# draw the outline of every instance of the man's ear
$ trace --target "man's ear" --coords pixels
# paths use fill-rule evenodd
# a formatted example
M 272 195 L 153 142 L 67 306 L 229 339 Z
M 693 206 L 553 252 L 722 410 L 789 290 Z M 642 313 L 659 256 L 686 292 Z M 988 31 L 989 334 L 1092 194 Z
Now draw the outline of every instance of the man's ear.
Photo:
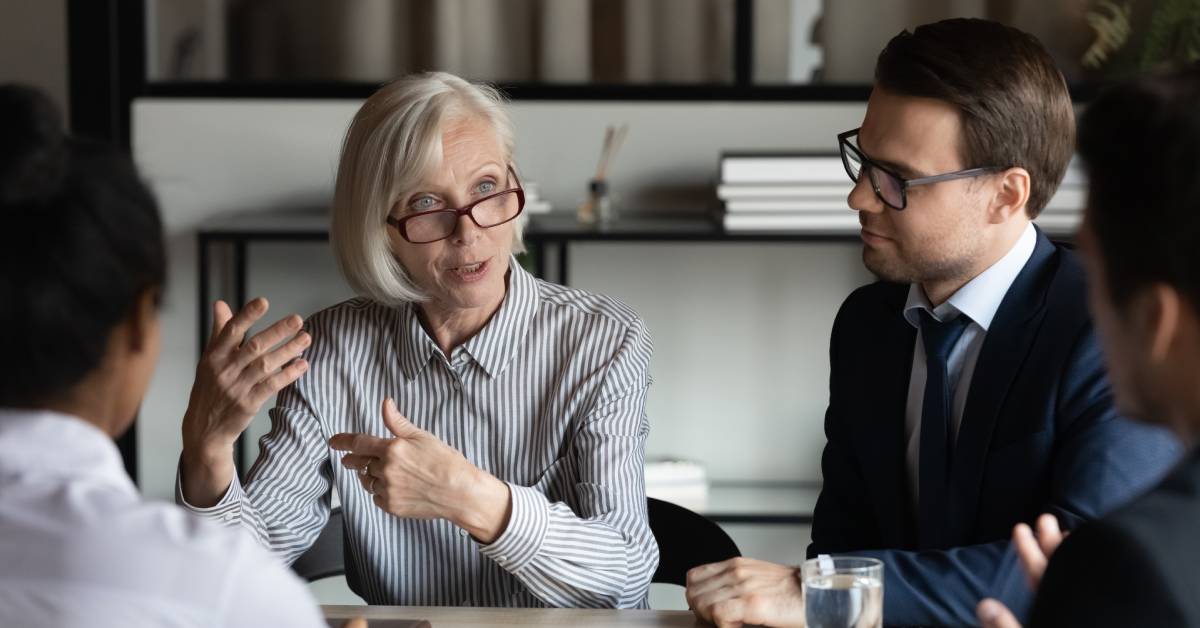
M 156 330 L 161 299 L 160 290 L 156 288 L 146 288 L 138 297 L 127 323 L 129 327 L 129 348 L 132 352 L 139 353 L 151 345 L 151 336 Z
M 1152 285 L 1135 298 L 1130 305 L 1134 310 L 1132 314 L 1140 336 L 1147 343 L 1149 357 L 1152 362 L 1161 363 L 1169 358 L 1172 347 L 1177 344 L 1182 328 L 1186 305 L 1178 292 L 1173 287 L 1160 282 Z
M 989 214 L 989 222 L 993 224 L 1003 224 L 1017 214 L 1025 214 L 1031 190 L 1031 177 L 1026 169 L 1018 167 L 1012 167 L 997 174 L 995 192 L 988 210 Z

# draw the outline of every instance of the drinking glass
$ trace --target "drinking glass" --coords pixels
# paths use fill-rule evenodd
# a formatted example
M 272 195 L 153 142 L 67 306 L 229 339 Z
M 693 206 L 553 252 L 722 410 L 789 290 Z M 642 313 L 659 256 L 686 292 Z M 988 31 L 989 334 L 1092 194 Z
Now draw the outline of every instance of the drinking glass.
M 801 574 L 805 605 L 805 613 L 808 628 L 883 628 L 883 563 L 877 559 L 842 556 L 835 557 L 821 556 L 802 563 Z

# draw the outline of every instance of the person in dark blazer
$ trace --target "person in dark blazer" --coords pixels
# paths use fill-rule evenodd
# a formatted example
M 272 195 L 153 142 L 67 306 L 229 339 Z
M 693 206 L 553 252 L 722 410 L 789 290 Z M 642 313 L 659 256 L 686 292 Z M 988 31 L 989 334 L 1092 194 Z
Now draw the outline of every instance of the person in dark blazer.
M 1037 536 L 1024 524 L 1014 530 L 1014 545 L 1033 584 L 1041 583 L 1029 620 L 1029 626 L 1200 626 L 1200 450 L 1194 446 L 1200 433 L 1200 163 L 1200 71 L 1200 64 L 1173 76 L 1149 77 L 1114 89 L 1091 104 L 1080 126 L 1079 153 L 1089 173 L 1089 202 L 1079 240 L 1087 262 L 1091 304 L 1112 377 L 1118 407 L 1128 416 L 1168 427 L 1193 448 L 1161 484 L 1103 519 L 1084 525 L 1064 539 L 1060 529 L 1061 514 L 1053 511 L 1039 519 Z M 979 605 L 979 621 L 988 628 L 1017 627 L 1016 618 L 994 600 Z
M 861 128 L 838 136 L 844 163 L 856 185 L 848 199 L 861 221 L 864 264 L 881 279 L 850 294 L 836 316 L 830 343 L 831 382 L 822 467 L 824 485 L 816 506 L 809 554 L 847 554 L 880 558 L 884 563 L 884 619 L 889 625 L 974 625 L 976 603 L 1019 566 L 1005 557 L 1011 527 L 1050 510 L 1072 527 L 1099 516 L 1156 482 L 1179 453 L 1179 445 L 1166 433 L 1118 417 L 1087 310 L 1084 272 L 1072 251 L 1051 242 L 1032 222 L 1047 205 L 1064 175 L 1074 146 L 1074 115 L 1065 80 L 1036 38 L 1009 27 L 983 20 L 957 19 L 926 25 L 893 38 L 878 58 L 876 80 Z M 803 625 L 803 604 L 795 567 L 740 559 L 696 568 L 689 576 L 688 600 L 701 617 L 723 624 Z M 1029 594 L 1013 588 L 1007 603 L 1023 609 Z

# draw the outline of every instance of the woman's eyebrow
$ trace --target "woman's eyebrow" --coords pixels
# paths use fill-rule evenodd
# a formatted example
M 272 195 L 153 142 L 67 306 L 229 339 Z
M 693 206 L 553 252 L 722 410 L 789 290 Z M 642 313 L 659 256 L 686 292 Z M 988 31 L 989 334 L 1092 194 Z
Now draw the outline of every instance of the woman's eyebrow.
M 445 196 L 449 189 L 440 183 L 436 183 L 429 181 L 421 181 L 418 185 L 414 186 L 414 191 L 403 196 L 403 202 L 408 202 L 422 195 L 430 195 Z M 470 176 L 472 182 L 489 168 L 493 168 L 500 171 L 504 171 L 504 166 L 498 162 L 487 162 L 474 170 Z
M 503 172 L 504 168 L 500 163 L 496 162 L 488 162 L 475 169 L 472 174 L 472 177 L 478 176 L 482 172 L 490 168 L 494 168 Z

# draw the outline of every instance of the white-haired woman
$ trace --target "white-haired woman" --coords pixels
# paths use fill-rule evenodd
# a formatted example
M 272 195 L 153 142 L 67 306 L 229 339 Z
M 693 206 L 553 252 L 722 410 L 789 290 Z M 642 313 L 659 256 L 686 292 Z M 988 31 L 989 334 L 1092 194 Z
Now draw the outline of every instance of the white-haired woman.
M 637 314 L 612 299 L 539 281 L 521 268 L 511 256 L 521 245 L 523 195 L 513 162 L 513 129 L 497 92 L 441 72 L 407 77 L 384 87 L 363 103 L 347 131 L 337 176 L 331 232 L 334 251 L 345 277 L 361 296 L 315 314 L 302 326 L 298 317 L 285 318 L 243 343 L 247 329 L 266 312 L 266 301 L 256 299 L 235 316 L 222 302 L 214 306 L 214 336 L 202 358 L 185 421 L 178 499 L 196 512 L 244 527 L 289 561 L 310 547 L 329 517 L 331 490 L 337 488 L 345 515 L 347 577 L 353 589 L 372 604 L 510 606 L 643 607 L 659 554 L 646 518 L 643 472 L 650 338 Z M 281 388 L 258 459 L 243 483 L 234 473 L 232 446 L 261 404 Z

